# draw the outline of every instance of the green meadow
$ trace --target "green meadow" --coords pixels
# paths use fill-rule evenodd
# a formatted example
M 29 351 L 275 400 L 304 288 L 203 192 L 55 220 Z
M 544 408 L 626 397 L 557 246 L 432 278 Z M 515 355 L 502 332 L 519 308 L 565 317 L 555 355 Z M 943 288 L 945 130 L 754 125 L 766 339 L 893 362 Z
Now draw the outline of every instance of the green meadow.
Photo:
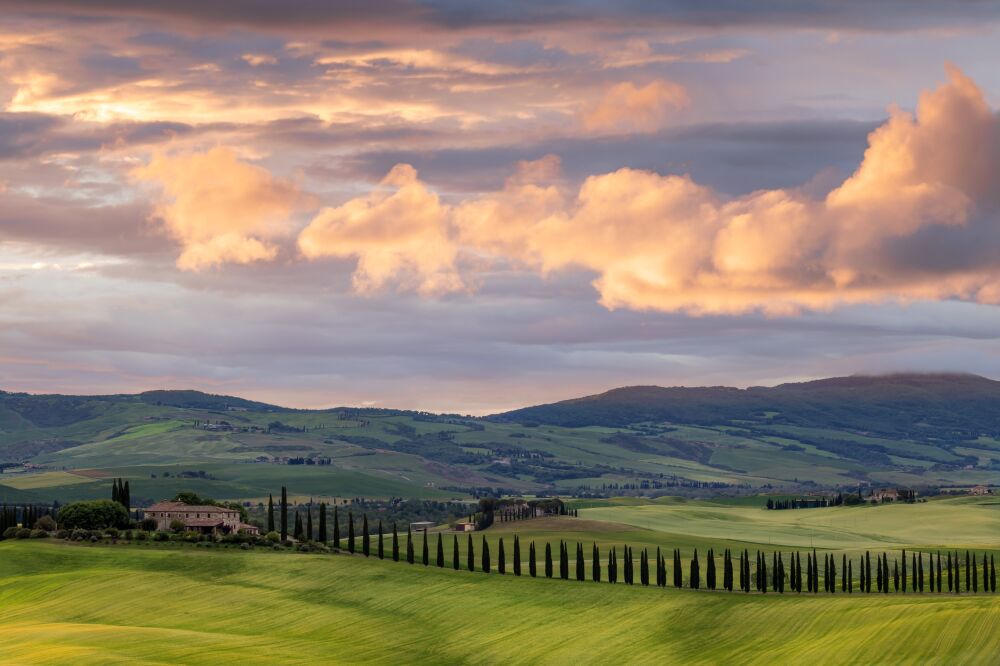
M 0 662 L 15 664 L 139 664 L 402 663 L 591 664 L 615 662 L 640 663 L 993 663 L 1000 646 L 1000 598 L 992 595 L 768 595 L 647 588 L 473 573 L 350 556 L 135 545 L 101 545 L 32 541 L 0 542 Z

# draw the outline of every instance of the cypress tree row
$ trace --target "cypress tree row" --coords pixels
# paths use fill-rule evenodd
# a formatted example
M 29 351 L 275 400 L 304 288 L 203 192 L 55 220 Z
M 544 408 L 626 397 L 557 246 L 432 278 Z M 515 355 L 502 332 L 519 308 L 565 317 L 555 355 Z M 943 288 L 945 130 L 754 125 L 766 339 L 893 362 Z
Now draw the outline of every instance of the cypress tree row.
M 457 535 L 453 535 L 453 554 L 452 558 L 453 562 L 453 569 L 457 571 L 460 569 L 460 559 L 459 546 L 457 542 Z
M 537 570 L 536 551 L 534 541 L 529 544 L 529 573 L 530 577 L 535 578 L 537 575 Z
M 399 545 L 399 540 L 397 528 L 397 524 L 394 521 L 392 532 L 392 560 L 398 562 L 400 558 Z
M 384 558 L 384 540 L 383 527 L 381 518 L 378 523 L 378 534 L 377 551 L 377 555 L 378 559 L 383 560 Z
M 412 533 L 411 526 L 408 525 L 407 529 L 406 552 L 406 562 L 411 565 L 415 563 L 415 552 L 413 544 Z M 350 552 L 354 552 L 352 548 Z M 351 524 L 353 525 L 353 520 Z M 351 538 L 352 542 L 353 538 Z
M 546 578 L 553 578 L 553 563 L 552 558 L 551 545 L 546 541 L 545 554 L 544 570 Z
M 335 549 L 339 550 L 341 543 L 341 536 L 339 518 L 339 511 L 337 506 L 335 503 L 333 522 L 333 543 Z M 395 542 L 395 523 L 394 525 L 394 544 Z M 398 557 L 394 559 L 398 559 Z
M 351 511 L 349 511 L 348 518 L 348 550 L 351 554 L 355 553 L 355 529 L 354 524 L 353 515 Z
M 365 557 L 369 557 L 370 553 L 370 539 L 368 519 L 366 513 L 363 514 L 362 531 L 362 551 Z
M 515 576 L 521 576 L 522 571 L 521 568 L 521 555 L 519 542 L 519 538 L 516 534 L 514 537 L 513 552 L 513 572 Z
M 287 540 L 288 533 L 287 512 L 287 491 L 285 486 L 282 486 L 281 493 L 281 510 L 280 525 L 281 531 L 280 536 L 282 541 Z
M 327 543 L 328 537 L 326 515 L 326 504 L 321 502 L 319 509 L 319 525 L 318 540 L 322 543 Z
M 586 579 L 586 575 L 583 549 L 582 544 L 578 542 L 576 552 L 576 580 L 581 582 Z
M 267 529 L 268 533 L 275 531 L 274 509 L 273 500 L 273 495 L 269 493 L 269 497 L 267 513 Z
M 599 549 L 594 541 L 592 548 L 592 578 L 593 582 L 601 582 L 601 570 Z
M 428 538 L 426 527 L 423 531 L 422 546 L 422 563 L 425 567 L 429 565 L 429 549 Z
M 506 564 L 505 551 L 504 544 L 502 536 L 499 541 L 498 548 L 498 558 L 497 562 L 498 566 L 498 573 L 502 575 L 506 573 Z

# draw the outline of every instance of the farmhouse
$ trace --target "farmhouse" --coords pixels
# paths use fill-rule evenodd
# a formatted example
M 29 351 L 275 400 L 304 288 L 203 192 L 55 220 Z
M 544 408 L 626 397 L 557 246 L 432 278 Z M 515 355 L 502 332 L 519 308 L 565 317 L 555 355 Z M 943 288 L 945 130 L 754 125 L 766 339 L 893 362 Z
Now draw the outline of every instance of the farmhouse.
M 984 495 L 991 494 L 991 489 L 984 485 L 978 485 L 971 488 L 969 492 L 972 495 Z
M 241 531 L 252 534 L 259 534 L 259 527 L 240 522 L 240 512 L 234 509 L 210 505 L 191 505 L 181 502 L 164 501 L 155 504 L 145 510 L 146 517 L 156 521 L 158 530 L 169 530 L 173 521 L 180 521 L 187 530 L 210 534 L 228 534 Z
M 475 523 L 466 521 L 464 521 L 455 523 L 455 531 L 462 532 L 468 532 L 475 531 L 476 528 Z

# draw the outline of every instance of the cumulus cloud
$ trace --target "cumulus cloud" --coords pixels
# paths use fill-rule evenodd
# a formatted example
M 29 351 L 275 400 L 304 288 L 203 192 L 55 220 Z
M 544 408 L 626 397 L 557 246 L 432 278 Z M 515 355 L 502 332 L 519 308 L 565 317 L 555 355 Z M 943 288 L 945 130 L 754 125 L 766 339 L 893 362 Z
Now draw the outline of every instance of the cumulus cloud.
M 157 184 L 164 195 L 155 208 L 154 216 L 163 222 L 168 233 L 182 245 L 182 251 L 176 262 L 180 269 L 197 271 L 227 262 L 241 264 L 273 259 L 279 248 L 271 241 L 291 231 L 289 218 L 300 198 L 300 192 L 293 183 L 274 177 L 265 169 L 241 160 L 229 148 L 217 147 L 206 152 L 172 155 L 158 154 L 146 165 L 135 169 L 132 173 L 137 180 Z
M 948 67 L 949 82 L 921 96 L 915 115 L 894 109 L 889 120 L 871 134 L 864 158 L 854 173 L 823 197 L 806 188 L 761 190 L 732 199 L 685 176 L 626 169 L 587 178 L 575 193 L 560 186 L 556 158 L 523 164 L 502 190 L 446 207 L 408 165 L 395 166 L 384 184 L 391 186 L 320 214 L 299 240 L 306 256 L 358 256 L 356 283 L 363 291 L 401 277 L 425 292 L 447 290 L 466 284 L 460 276 L 463 252 L 489 256 L 545 273 L 572 268 L 593 270 L 601 302 L 607 307 L 687 312 L 696 314 L 757 311 L 787 315 L 805 309 L 823 309 L 846 303 L 955 298 L 1000 303 L 1000 199 L 995 184 L 1000 174 L 1000 122 L 975 83 L 955 68 Z
M 664 127 L 670 117 L 671 112 L 689 106 L 689 96 L 682 85 L 666 81 L 654 81 L 640 87 L 631 82 L 623 82 L 610 87 L 599 100 L 585 108 L 580 115 L 581 124 L 588 132 L 609 133 L 652 132 Z
M 358 292 L 368 292 L 382 288 L 391 281 L 425 294 L 442 293 L 464 289 L 464 284 L 456 268 L 457 247 L 449 233 L 449 208 L 418 178 L 416 170 L 410 165 L 399 164 L 382 180 L 380 188 L 363 197 L 353 199 L 338 207 L 323 209 L 301 233 L 298 242 L 302 254 L 309 259 L 324 257 L 357 258 L 358 264 L 352 280 Z

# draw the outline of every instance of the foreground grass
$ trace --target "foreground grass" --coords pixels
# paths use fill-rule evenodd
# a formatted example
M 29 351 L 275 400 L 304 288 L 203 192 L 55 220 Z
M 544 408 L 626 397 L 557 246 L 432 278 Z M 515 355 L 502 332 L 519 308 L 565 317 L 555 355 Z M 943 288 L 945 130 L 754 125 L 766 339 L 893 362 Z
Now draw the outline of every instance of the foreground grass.
M 988 663 L 1000 648 L 1000 600 L 992 596 L 933 597 L 861 595 L 826 597 L 728 594 L 603 585 L 453 571 L 345 556 L 264 552 L 214 551 L 11 541 L 0 543 L 0 658 L 4 663 L 99 664 L 132 663 L 585 663 L 718 662 L 736 660 L 740 663 Z

